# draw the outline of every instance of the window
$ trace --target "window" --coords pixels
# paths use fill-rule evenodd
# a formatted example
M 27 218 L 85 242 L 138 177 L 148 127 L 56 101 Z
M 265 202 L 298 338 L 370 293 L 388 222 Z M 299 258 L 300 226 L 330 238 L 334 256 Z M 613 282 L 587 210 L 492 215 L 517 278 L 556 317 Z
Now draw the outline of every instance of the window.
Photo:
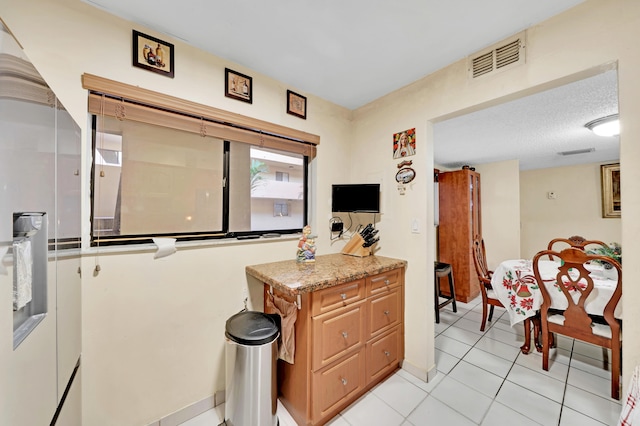
M 274 216 L 278 217 L 289 216 L 289 204 L 285 202 L 277 202 L 275 203 L 274 204 Z
M 306 163 L 304 157 L 299 154 L 285 153 L 270 149 L 251 147 L 241 143 L 231 143 L 231 150 L 232 166 L 230 174 L 230 190 L 231 194 L 230 207 L 234 213 L 230 218 L 230 231 L 262 231 L 288 229 L 302 229 L 306 222 L 305 211 Z M 291 169 L 292 181 L 278 181 L 276 169 L 285 167 Z M 286 210 L 287 214 L 273 215 L 274 202 L 282 204 L 290 204 L 292 208 Z M 238 165 L 233 159 L 238 159 L 243 162 L 249 160 L 250 180 L 247 182 L 247 167 L 242 164 Z M 239 189 L 236 185 L 243 185 Z M 249 185 L 249 190 L 244 189 Z
M 169 236 L 180 239 L 222 238 L 248 234 L 300 232 L 307 221 L 307 201 L 308 161 L 315 153 L 315 142 L 298 141 L 299 136 L 316 140 L 316 136 L 224 112 L 224 123 L 215 114 L 223 114 L 218 110 L 155 93 L 152 100 L 160 105 L 142 103 L 136 94 L 140 89 L 107 80 L 109 87 L 116 85 L 125 92 L 136 95 L 136 102 L 106 94 L 89 93 L 89 106 L 93 125 L 92 206 L 92 245 L 151 241 L 154 236 Z M 201 115 L 197 117 L 183 110 L 196 108 Z M 271 131 L 256 130 L 256 124 Z M 170 110 L 177 105 L 181 111 Z M 282 136 L 275 131 L 284 131 Z
M 96 116 L 95 162 L 93 179 L 94 187 L 94 221 L 93 225 L 94 237 L 192 233 L 211 232 L 223 233 L 222 218 L 222 207 L 224 142 L 218 139 L 153 125 L 106 117 L 102 120 Z M 114 157 L 122 159 L 121 165 L 97 161 L 104 158 L 100 152 L 116 152 Z
M 94 116 L 93 229 L 93 239 L 122 241 L 123 237 L 133 238 L 143 236 L 172 235 L 192 238 L 211 236 L 223 237 L 256 232 L 298 232 L 306 223 L 305 210 L 306 162 L 304 155 L 266 148 L 257 148 L 242 142 L 226 142 L 220 139 L 153 125 L 107 117 Z M 279 214 L 273 215 L 274 201 L 281 206 Z M 283 168 L 290 169 L 285 173 L 274 170 Z
M 276 171 L 275 174 L 276 174 L 275 178 L 277 178 L 274 180 L 279 181 L 288 182 L 289 180 L 289 173 L 285 172 Z

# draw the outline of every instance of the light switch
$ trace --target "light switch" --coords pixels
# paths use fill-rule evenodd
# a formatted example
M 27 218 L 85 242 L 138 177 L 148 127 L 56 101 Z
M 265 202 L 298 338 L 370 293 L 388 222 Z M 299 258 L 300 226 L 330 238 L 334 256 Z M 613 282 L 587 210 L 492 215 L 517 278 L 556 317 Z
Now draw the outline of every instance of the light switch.
M 556 199 L 557 197 L 556 193 L 552 191 L 550 191 L 547 193 L 548 199 Z
M 419 224 L 417 219 L 413 219 L 411 225 L 411 232 L 414 233 L 420 233 L 420 231 Z

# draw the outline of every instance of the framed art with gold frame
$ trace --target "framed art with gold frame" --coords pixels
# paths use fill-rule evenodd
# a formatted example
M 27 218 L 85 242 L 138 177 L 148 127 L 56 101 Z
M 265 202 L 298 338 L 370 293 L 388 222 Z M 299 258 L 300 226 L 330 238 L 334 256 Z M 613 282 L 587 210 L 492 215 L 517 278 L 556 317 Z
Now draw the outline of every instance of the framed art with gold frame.
M 621 197 L 620 174 L 620 167 L 619 162 L 615 164 L 611 164 L 601 165 L 602 198 L 603 218 L 621 218 Z

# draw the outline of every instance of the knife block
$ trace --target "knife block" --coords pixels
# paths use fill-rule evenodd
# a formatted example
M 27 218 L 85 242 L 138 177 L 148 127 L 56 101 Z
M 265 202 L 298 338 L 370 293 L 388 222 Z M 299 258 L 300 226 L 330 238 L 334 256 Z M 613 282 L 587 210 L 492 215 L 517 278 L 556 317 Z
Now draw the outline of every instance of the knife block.
M 360 257 L 365 257 L 371 255 L 371 247 L 364 248 L 362 246 L 365 242 L 361 235 L 356 233 L 344 247 L 341 252 L 343 254 Z

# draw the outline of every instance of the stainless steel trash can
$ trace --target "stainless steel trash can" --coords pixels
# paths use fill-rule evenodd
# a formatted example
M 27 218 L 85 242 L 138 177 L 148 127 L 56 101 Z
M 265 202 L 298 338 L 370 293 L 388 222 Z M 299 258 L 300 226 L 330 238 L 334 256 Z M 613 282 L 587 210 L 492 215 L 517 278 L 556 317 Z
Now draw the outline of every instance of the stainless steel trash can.
M 277 339 L 279 335 L 280 319 L 278 315 L 273 315 L 251 311 L 245 311 L 234 315 L 226 321 L 225 367 L 226 388 L 225 393 L 225 425 L 230 426 L 278 426 L 277 411 L 277 385 L 276 374 L 277 352 Z

